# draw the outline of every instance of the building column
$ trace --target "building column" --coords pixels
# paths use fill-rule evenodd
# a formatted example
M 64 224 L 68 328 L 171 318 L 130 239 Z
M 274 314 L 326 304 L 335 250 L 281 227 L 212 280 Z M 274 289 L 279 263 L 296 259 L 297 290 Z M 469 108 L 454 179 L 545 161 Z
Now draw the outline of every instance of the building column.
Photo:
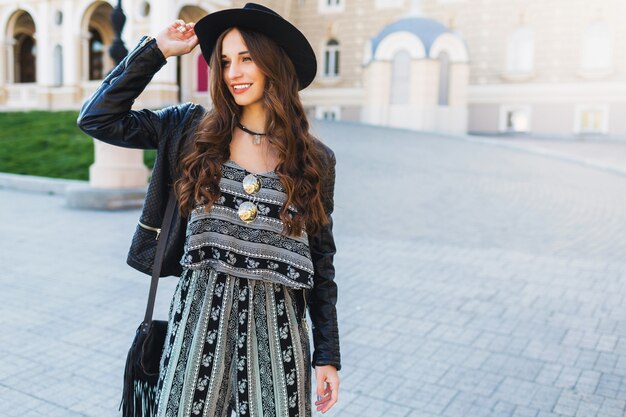
M 3 53 L 0 53 L 0 104 L 5 104 L 7 97 L 6 85 L 7 75 L 8 55 L 6 51 L 10 50 L 10 46 L 7 41 L 3 36 L 0 40 L 0 44 L 2 47 Z
M 91 187 L 98 188 L 125 188 L 144 187 L 147 185 L 148 169 L 143 162 L 143 150 L 130 149 L 114 146 L 94 139 L 95 159 L 94 163 L 89 167 L 89 182 Z
M 90 31 L 81 31 L 80 35 L 80 39 L 79 58 L 80 59 L 79 66 L 81 69 L 79 78 L 79 82 L 82 84 L 89 81 L 89 44 L 91 37 Z
M 80 27 L 75 27 L 67 22 L 76 22 L 75 15 L 75 2 L 72 0 L 64 0 L 62 11 L 63 15 L 62 36 L 64 80 L 64 85 L 69 87 L 78 88 L 79 84 L 78 75 L 78 70 L 80 63 L 79 57 L 80 37 Z
M 39 3 L 38 12 L 40 16 L 45 16 L 46 18 L 36 22 L 36 28 L 35 33 L 33 36 L 35 40 L 37 49 L 36 60 L 36 78 L 38 86 L 48 87 L 53 84 L 53 71 L 50 70 L 53 68 L 51 40 L 50 36 L 46 35 L 50 33 L 50 23 L 48 2 Z
M 7 69 L 6 78 L 6 83 L 11 84 L 15 83 L 15 43 L 16 43 L 15 39 L 11 37 L 11 38 L 6 39 L 6 71 Z
M 361 121 L 365 123 L 379 125 L 387 125 L 389 118 L 389 106 L 391 71 L 391 63 L 388 61 L 372 61 L 364 68 L 363 75 L 365 95 L 362 110 Z

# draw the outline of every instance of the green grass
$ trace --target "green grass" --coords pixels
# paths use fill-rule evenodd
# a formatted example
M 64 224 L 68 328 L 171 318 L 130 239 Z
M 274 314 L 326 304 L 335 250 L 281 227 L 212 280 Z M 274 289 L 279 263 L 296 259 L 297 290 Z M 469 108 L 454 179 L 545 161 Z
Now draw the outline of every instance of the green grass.
M 0 113 L 0 172 L 41 176 L 58 178 L 88 180 L 89 166 L 94 162 L 94 149 L 93 140 L 77 128 L 76 123 L 78 111 L 49 112 L 45 111 L 30 111 L 28 112 L 18 112 Z M 149 168 L 153 167 L 156 151 L 145 151 L 144 156 L 144 162 Z

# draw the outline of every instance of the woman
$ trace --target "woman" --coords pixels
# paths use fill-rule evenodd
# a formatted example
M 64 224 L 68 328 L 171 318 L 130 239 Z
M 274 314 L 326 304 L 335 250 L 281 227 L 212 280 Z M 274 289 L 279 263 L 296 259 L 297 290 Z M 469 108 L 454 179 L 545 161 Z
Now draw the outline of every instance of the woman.
M 334 157 L 332 151 L 308 133 L 309 126 L 297 92 L 309 85 L 316 73 L 315 56 L 306 38 L 293 26 L 271 10 L 251 2 L 241 9 L 230 9 L 208 15 L 195 24 L 178 20 L 158 34 L 157 39 L 145 38 L 107 78 L 81 111 L 78 125 L 93 137 L 120 146 L 159 150 L 143 212 L 127 262 L 146 273 L 153 245 L 146 236 L 162 222 L 163 197 L 173 185 L 179 205 L 164 262 L 178 254 L 179 268 L 165 266 L 163 270 L 180 272 L 180 278 L 171 304 L 167 335 L 157 392 L 157 416 L 229 416 L 233 409 L 237 415 L 266 416 L 310 416 L 310 366 L 315 367 L 317 411 L 326 412 L 337 402 L 340 362 L 336 312 L 336 291 L 332 261 L 335 250 L 330 215 L 333 209 Z M 212 110 L 188 103 L 155 111 L 130 109 L 132 103 L 169 56 L 188 54 L 198 43 L 211 69 Z M 311 316 L 315 352 L 311 361 L 306 320 L 307 306 Z

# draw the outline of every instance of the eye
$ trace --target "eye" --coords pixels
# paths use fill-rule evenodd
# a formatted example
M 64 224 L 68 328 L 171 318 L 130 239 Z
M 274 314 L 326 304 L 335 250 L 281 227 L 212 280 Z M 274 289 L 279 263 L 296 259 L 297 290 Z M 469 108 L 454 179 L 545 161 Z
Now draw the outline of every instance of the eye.
M 222 66 L 226 67 L 229 63 L 229 61 L 222 61 Z
M 251 61 L 252 61 L 252 58 L 248 56 L 247 56 L 242 59 L 245 61 L 247 59 Z

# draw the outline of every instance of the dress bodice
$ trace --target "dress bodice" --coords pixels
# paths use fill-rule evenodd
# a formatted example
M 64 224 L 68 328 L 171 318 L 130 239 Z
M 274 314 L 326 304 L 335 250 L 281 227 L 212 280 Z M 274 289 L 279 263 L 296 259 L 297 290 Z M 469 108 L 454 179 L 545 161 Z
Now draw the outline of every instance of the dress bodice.
M 282 233 L 284 224 L 278 215 L 286 200 L 286 194 L 278 175 L 274 172 L 252 174 L 233 161 L 227 161 L 222 166 L 222 177 L 219 184 L 221 195 L 207 212 L 204 204 L 198 204 L 189 216 L 184 249 L 181 265 L 189 269 L 212 268 L 218 271 L 243 278 L 259 279 L 283 284 L 297 288 L 313 288 L 313 269 L 307 233 L 303 231 L 300 236 L 287 236 Z M 296 210 L 291 206 L 287 209 L 292 215 Z

